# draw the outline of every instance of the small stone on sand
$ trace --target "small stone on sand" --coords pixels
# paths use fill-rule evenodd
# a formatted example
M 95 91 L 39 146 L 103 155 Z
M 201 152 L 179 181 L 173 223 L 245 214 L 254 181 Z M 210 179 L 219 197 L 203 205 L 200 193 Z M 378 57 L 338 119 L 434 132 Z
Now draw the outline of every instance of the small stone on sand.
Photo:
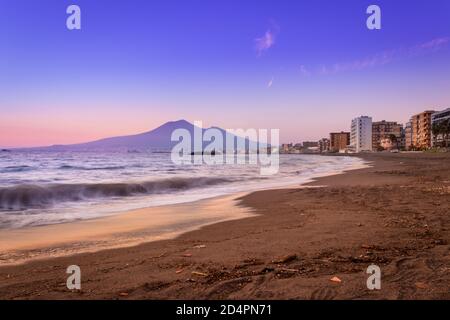
M 335 276 L 336 277 L 331 278 L 330 281 L 338 283 L 340 283 L 343 281 L 341 279 Z

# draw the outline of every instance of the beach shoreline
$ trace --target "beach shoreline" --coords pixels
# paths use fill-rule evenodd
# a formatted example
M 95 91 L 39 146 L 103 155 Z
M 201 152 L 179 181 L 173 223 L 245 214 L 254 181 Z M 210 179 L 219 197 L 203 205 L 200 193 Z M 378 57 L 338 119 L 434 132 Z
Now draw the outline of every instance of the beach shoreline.
M 236 194 L 221 196 L 183 203 L 136 209 L 110 216 L 71 222 L 0 231 L 0 266 L 24 264 L 33 261 L 73 255 L 84 253 L 135 246 L 144 243 L 172 239 L 184 233 L 190 232 L 212 224 L 250 217 L 254 214 L 250 209 L 237 205 L 237 199 L 247 194 L 242 192 Z
M 0 230 L 0 266 L 24 264 L 32 261 L 73 255 L 110 249 L 129 247 L 149 242 L 172 239 L 184 233 L 190 232 L 212 224 L 255 216 L 253 208 L 239 205 L 239 199 L 256 191 L 303 187 L 321 177 L 337 175 L 350 171 L 368 167 L 368 163 L 362 162 L 343 170 L 330 171 L 322 174 L 316 175 L 305 181 L 273 187 L 266 186 L 261 189 L 209 197 L 200 200 L 153 206 L 130 210 L 102 217 L 45 225 Z
M 7 299 L 264 299 L 448 299 L 450 283 L 449 254 L 449 217 L 444 213 L 449 211 L 450 159 L 449 154 L 361 154 L 363 159 L 372 163 L 371 167 L 316 179 L 307 185 L 315 188 L 287 188 L 252 192 L 240 197 L 237 207 L 250 216 L 204 226 L 171 239 L 139 244 L 135 246 L 33 261 L 20 265 L 0 267 L 0 299 Z M 367 290 L 365 269 L 372 263 L 380 265 L 383 273 L 383 291 Z M 82 291 L 71 292 L 65 286 L 65 269 L 74 263 L 82 269 Z M 343 281 L 338 284 L 330 281 L 334 275 Z

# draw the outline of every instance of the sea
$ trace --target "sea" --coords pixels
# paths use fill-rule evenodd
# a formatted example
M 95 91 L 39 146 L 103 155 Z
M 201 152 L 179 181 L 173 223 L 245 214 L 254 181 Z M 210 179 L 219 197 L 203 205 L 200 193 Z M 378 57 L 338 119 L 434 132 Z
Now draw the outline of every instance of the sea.
M 236 193 L 284 187 L 306 183 L 315 178 L 340 173 L 347 170 L 365 167 L 364 161 L 356 157 L 336 156 L 325 156 L 309 154 L 281 154 L 279 172 L 269 176 L 261 176 L 259 165 L 241 164 L 208 165 L 204 164 L 173 164 L 169 153 L 135 152 L 120 152 L 18 151 L 14 150 L 10 152 L 0 152 L 0 229 L 12 229 L 62 223 L 96 218 L 118 214 L 134 209 L 182 203 Z

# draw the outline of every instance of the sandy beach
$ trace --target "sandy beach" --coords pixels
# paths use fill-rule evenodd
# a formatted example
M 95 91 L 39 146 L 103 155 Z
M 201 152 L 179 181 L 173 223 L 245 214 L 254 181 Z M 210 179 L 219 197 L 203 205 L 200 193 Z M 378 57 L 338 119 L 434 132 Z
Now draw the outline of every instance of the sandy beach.
M 102 250 L 102 239 L 118 236 L 110 225 L 121 225 L 122 216 L 72 223 L 65 227 L 53 226 L 42 227 L 46 236 L 39 239 L 32 233 L 23 234 L 1 233 L 1 251 L 9 251 L 16 247 L 30 253 L 36 246 L 46 250 L 35 250 L 34 254 L 55 256 L 16 265 L 0 266 L 0 299 L 450 299 L 450 155 L 427 153 L 379 153 L 362 155 L 363 160 L 371 161 L 372 167 L 347 172 L 343 174 L 320 178 L 304 187 L 253 192 L 236 200 L 231 197 L 177 206 L 176 211 L 185 212 L 207 206 L 212 215 L 220 220 L 223 213 L 232 213 L 232 220 L 207 225 L 182 234 L 173 239 L 162 239 L 129 247 L 132 241 L 152 240 L 150 231 L 145 229 L 145 221 L 151 217 L 142 209 L 129 214 L 117 240 L 118 248 L 126 243 L 127 247 Z M 47 249 L 57 242 L 73 243 L 79 236 L 87 240 L 90 230 L 102 230 L 101 237 L 82 242 L 79 246 L 97 247 L 100 251 L 63 256 L 71 251 L 61 250 L 53 253 Z M 82 290 L 72 292 L 66 288 L 66 267 L 74 264 L 80 266 L 82 273 Z M 374 263 L 381 268 L 382 290 L 368 290 L 366 268 Z M 25 255 L 3 257 L 4 262 L 21 261 L 30 257 Z M 169 230 L 167 238 L 173 237 L 178 230 Z M 342 282 L 329 281 L 337 276 Z
M 88 252 L 96 252 L 100 250 L 127 247 L 157 240 L 173 239 L 181 234 L 201 228 L 210 224 L 255 216 L 253 209 L 239 205 L 239 197 L 246 193 L 241 193 L 185 203 L 132 210 L 119 214 L 102 218 L 85 220 L 74 222 L 6 230 L 0 231 L 0 266 L 7 265 L 16 265 L 35 260 L 39 260 Z

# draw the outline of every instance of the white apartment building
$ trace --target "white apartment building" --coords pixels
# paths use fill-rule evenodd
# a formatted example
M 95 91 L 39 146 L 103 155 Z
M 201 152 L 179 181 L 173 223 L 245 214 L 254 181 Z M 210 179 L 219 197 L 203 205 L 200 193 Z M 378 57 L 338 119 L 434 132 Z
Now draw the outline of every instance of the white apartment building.
M 355 152 L 372 151 L 372 118 L 367 116 L 362 116 L 356 118 L 352 120 L 351 127 L 350 142 L 350 146 L 351 150 Z

